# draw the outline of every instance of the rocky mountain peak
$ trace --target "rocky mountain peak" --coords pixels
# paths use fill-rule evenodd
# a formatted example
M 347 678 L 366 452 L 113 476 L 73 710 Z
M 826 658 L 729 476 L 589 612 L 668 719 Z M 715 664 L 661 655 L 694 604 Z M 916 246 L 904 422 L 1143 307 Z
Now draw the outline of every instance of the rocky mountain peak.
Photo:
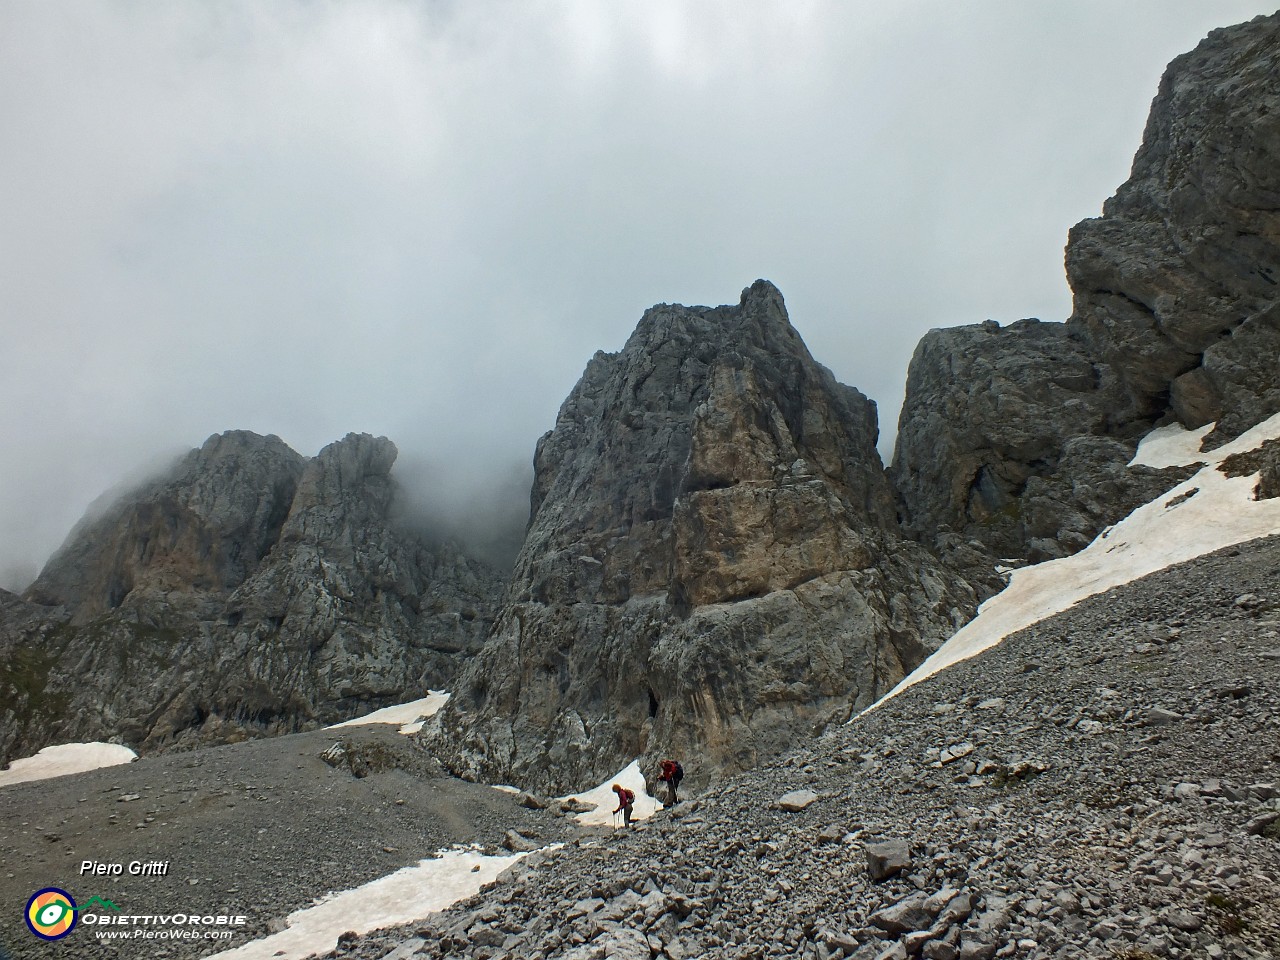
M 487 633 L 502 586 L 499 576 L 450 545 L 433 549 L 393 520 L 395 445 L 387 438 L 352 433 L 308 459 L 289 449 L 278 437 L 233 431 L 211 437 L 167 471 L 78 526 L 26 595 L 26 603 L 5 603 L 0 649 L 24 670 L 0 673 L 0 700 L 12 704 L 0 730 L 0 755 L 34 749 L 59 739 L 80 740 L 116 736 L 154 751 L 177 743 L 216 742 L 307 728 L 445 687 Z
M 698 505 L 717 499 L 713 491 L 789 484 L 819 477 L 845 505 L 882 526 L 893 522 L 892 497 L 875 448 L 877 430 L 874 403 L 815 363 L 789 321 L 782 296 L 773 285 L 761 279 L 744 291 L 738 306 L 690 307 L 663 304 L 648 309 L 620 354 L 597 354 L 561 409 L 556 428 L 537 445 L 531 527 L 517 565 L 515 584 L 541 584 L 557 591 L 565 580 L 542 572 L 548 564 L 558 566 L 564 551 L 591 558 L 601 566 L 592 597 L 614 602 L 633 594 L 665 594 L 681 585 L 673 580 L 674 534 L 703 524 Z
M 940 571 L 924 551 L 897 538 L 894 500 L 876 450 L 876 406 L 812 359 L 773 284 L 757 280 L 733 306 L 660 305 L 648 310 L 619 354 L 596 354 L 536 450 L 532 519 L 494 635 L 464 677 L 438 723 L 435 744 L 459 771 L 491 779 L 566 786 L 598 781 L 638 754 L 672 746 L 706 755 L 699 776 L 744 767 L 775 751 L 798 729 L 878 694 L 964 616 L 973 593 Z
M 305 465 L 282 532 L 284 542 L 308 539 L 337 541 L 343 528 L 355 532 L 371 521 L 381 521 L 387 517 L 395 490 L 390 473 L 399 452 L 394 443 L 385 437 L 351 433 L 341 440 L 326 446 Z
M 200 448 L 193 450 L 164 474 L 147 482 L 76 528 L 24 595 L 34 603 L 72 607 L 80 623 L 122 606 L 135 607 L 163 595 L 166 601 L 208 606 L 205 601 L 234 589 L 256 569 L 278 538 L 303 471 L 304 459 L 275 436 L 263 437 L 245 430 L 212 435 Z
M 680 343 L 693 339 L 717 340 L 725 346 L 737 341 L 757 347 L 769 345 L 807 354 L 807 349 L 791 324 L 782 293 L 769 280 L 759 279 L 742 290 L 738 304 L 713 307 L 692 307 L 679 304 L 658 304 L 646 310 L 623 351 L 639 346 L 650 346 L 670 340 Z
M 739 306 L 744 309 L 749 303 L 760 305 L 762 309 L 773 312 L 774 316 L 790 325 L 781 291 L 771 282 L 766 279 L 759 278 L 741 292 Z

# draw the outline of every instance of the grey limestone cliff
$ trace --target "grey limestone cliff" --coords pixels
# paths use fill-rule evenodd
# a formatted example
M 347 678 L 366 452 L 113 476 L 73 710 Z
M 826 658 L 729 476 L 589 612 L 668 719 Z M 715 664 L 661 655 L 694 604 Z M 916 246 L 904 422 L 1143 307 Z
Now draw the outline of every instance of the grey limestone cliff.
M 1075 299 L 1073 321 L 1087 329 L 1101 360 L 1113 367 L 1126 388 L 1128 403 L 1112 412 L 1113 422 L 1155 419 L 1170 409 L 1188 427 L 1218 420 L 1224 438 L 1235 434 L 1280 407 L 1280 387 L 1275 374 L 1280 273 L 1280 18 L 1280 13 L 1214 32 L 1194 50 L 1173 60 L 1162 79 L 1130 178 L 1105 205 L 1102 217 L 1080 222 L 1071 232 L 1065 264 Z
M 1211 443 L 1221 442 L 1280 409 L 1280 78 L 1280 14 L 1214 32 L 1193 51 L 1172 61 L 1161 83 L 1130 178 L 1105 205 L 1102 217 L 1081 222 L 1070 232 L 1065 265 L 1074 296 L 1074 315 L 1064 324 L 1024 321 L 1002 328 L 993 322 L 929 333 L 913 357 L 892 469 L 909 527 L 946 551 L 957 542 L 992 557 L 1040 560 L 1076 551 L 1107 525 L 1172 483 L 1173 476 L 1127 466 L 1139 438 L 1154 426 L 1177 419 L 1189 427 L 1218 421 Z
M 234 431 L 212 437 L 168 472 L 80 525 L 21 600 L 8 594 L 0 611 L 5 666 L 0 672 L 6 710 L 0 716 L 0 749 L 7 758 L 51 742 L 116 737 L 147 750 L 191 742 L 215 742 L 313 727 L 445 686 L 486 634 L 501 587 L 498 576 L 449 545 L 430 547 L 392 522 L 394 445 L 384 438 L 351 434 L 307 460 L 276 438 Z
M 216 613 L 220 598 L 254 574 L 279 537 L 307 460 L 274 436 L 262 437 L 242 430 L 211 436 L 201 448 L 191 451 L 166 474 L 82 521 L 28 589 L 25 598 L 44 606 L 67 606 L 76 622 L 85 622 L 117 608 L 140 609 L 158 600 L 204 617 Z
M 992 571 L 995 559 L 1039 561 L 1069 554 L 1086 546 L 1101 529 L 1177 482 L 1181 472 L 1128 466 L 1137 444 L 1133 437 L 1109 435 L 1106 419 L 1125 394 L 1112 369 L 1094 358 L 1087 338 L 1076 325 L 1023 320 L 1004 328 L 994 323 L 932 331 L 921 341 L 911 363 L 892 473 L 902 498 L 909 527 L 920 538 L 933 541 L 974 580 L 982 579 L 980 568 Z M 988 589 L 999 585 L 988 578 Z
M 941 570 L 928 552 L 898 536 L 894 497 L 875 449 L 875 405 L 811 359 L 773 286 L 758 280 L 733 307 L 657 306 L 648 311 L 620 354 L 596 354 L 561 410 L 555 428 L 538 443 L 531 522 L 493 638 L 459 678 L 455 694 L 428 736 L 456 771 L 541 788 L 575 788 L 610 775 L 633 757 L 669 750 L 697 759 L 698 778 L 745 768 L 786 746 L 800 732 L 869 702 L 893 684 L 970 613 L 973 591 Z

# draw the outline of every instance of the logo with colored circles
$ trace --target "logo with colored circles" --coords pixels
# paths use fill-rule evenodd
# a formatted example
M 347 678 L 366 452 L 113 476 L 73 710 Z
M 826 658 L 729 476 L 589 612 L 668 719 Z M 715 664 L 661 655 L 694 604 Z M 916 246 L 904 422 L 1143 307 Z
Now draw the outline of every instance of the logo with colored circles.
M 71 895 L 61 889 L 49 887 L 37 891 L 28 902 L 25 918 L 28 927 L 36 936 L 49 941 L 58 940 L 68 935 L 75 927 L 77 920 L 77 906 Z

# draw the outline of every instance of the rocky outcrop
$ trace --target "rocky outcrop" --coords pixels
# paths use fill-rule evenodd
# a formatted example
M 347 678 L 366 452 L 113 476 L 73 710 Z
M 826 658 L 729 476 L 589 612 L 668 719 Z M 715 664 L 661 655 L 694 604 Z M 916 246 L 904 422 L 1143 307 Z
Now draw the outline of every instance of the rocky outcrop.
M 189 742 L 215 742 L 313 727 L 447 685 L 463 660 L 476 651 L 489 627 L 502 585 L 496 575 L 448 544 L 432 549 L 392 523 L 394 445 L 388 439 L 352 434 L 306 460 L 275 438 L 234 431 L 213 437 L 167 473 L 78 527 L 21 601 L 10 595 L 1 609 L 7 658 L 24 669 L 0 675 L 9 708 L 0 718 L 0 747 L 7 758 L 51 742 L 114 737 L 149 750 Z
M 1105 205 L 1102 217 L 1081 222 L 1070 233 L 1065 264 L 1074 295 L 1074 314 L 1064 325 L 1023 321 L 1002 329 L 995 323 L 932 332 L 922 340 L 911 365 L 892 471 L 909 527 L 950 554 L 958 544 L 973 554 L 1034 561 L 1075 552 L 1106 526 L 1178 478 L 1127 466 L 1139 437 L 1157 424 L 1177 419 L 1188 427 L 1218 421 L 1210 444 L 1221 443 L 1280 409 L 1280 383 L 1274 359 L 1280 354 L 1280 76 L 1280 15 L 1212 33 L 1195 51 L 1172 61 L 1161 84 L 1130 178 Z
M 1253 499 L 1258 500 L 1274 499 L 1280 495 L 1280 440 L 1268 440 L 1256 449 L 1228 456 L 1222 460 L 1220 468 L 1227 477 L 1236 477 L 1256 474 L 1258 478 L 1254 491 Z
M 51 672 L 60 670 L 58 653 L 41 640 L 62 619 L 57 613 L 0 588 L 0 760 L 5 761 L 31 752 L 53 741 L 45 738 L 42 733 L 65 720 L 70 697 L 69 693 L 49 683 Z
M 876 451 L 875 405 L 811 360 L 774 286 L 758 280 L 734 307 L 661 306 L 649 310 L 620 354 L 596 354 L 537 449 L 531 524 L 492 640 L 465 672 L 429 737 L 456 770 L 485 779 L 560 790 L 598 781 L 637 755 L 665 750 L 699 758 L 695 778 L 745 768 L 783 748 L 799 732 L 869 702 L 893 684 L 968 615 L 974 598 L 967 586 L 942 571 L 928 553 L 898 536 L 894 498 Z
M 1219 420 L 1223 440 L 1277 410 L 1280 391 L 1274 372 L 1277 340 L 1275 305 L 1280 301 L 1280 77 L 1280 15 L 1214 32 L 1193 51 L 1173 60 L 1163 77 L 1130 178 L 1105 205 L 1102 217 L 1077 224 L 1068 242 L 1066 265 L 1075 300 L 1073 320 L 1087 329 L 1101 359 L 1115 370 L 1127 390 L 1129 403 L 1113 412 L 1114 422 L 1156 419 L 1170 409 L 1188 427 Z
M 997 559 L 1040 561 L 1070 554 L 1086 546 L 1101 529 L 1176 483 L 1185 472 L 1126 466 L 1136 450 L 1135 437 L 1107 435 L 1109 415 L 1124 398 L 1124 389 L 1110 367 L 1094 358 L 1088 339 L 1077 325 L 1023 320 L 1004 328 L 994 322 L 929 332 L 919 343 L 911 364 L 892 469 L 913 535 L 938 542 L 945 556 L 977 582 Z

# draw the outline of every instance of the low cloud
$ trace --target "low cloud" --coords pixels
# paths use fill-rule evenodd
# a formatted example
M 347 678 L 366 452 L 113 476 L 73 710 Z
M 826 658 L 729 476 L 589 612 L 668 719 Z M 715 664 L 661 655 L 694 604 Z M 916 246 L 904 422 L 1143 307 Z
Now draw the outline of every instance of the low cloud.
M 445 0 L 355 0 L 340 5 L 268 0 L 189 5 L 11 0 L 0 7 L 0 410 L 0 582 L 21 586 L 97 495 L 161 455 L 230 428 L 277 434 L 307 456 L 352 430 L 391 436 L 406 463 L 429 464 L 435 516 L 505 543 L 478 518 L 507 516 L 519 470 L 594 351 L 619 349 L 644 309 L 655 302 L 730 303 L 757 276 L 775 281 L 816 358 L 878 401 L 888 447 L 912 347 L 928 327 L 1070 313 L 1061 254 L 1068 226 L 1091 214 L 1126 176 L 1163 65 L 1214 27 L 1252 16 L 1249 3 L 1158 0 L 1049 7 L 1005 0 L 983 4 L 795 2 L 461 4 Z
M 465 468 L 448 469 L 447 465 L 421 458 L 401 456 L 392 471 L 399 490 L 394 509 L 396 519 L 430 543 L 448 540 L 460 544 L 468 554 L 505 573 L 510 571 L 522 545 L 528 521 L 533 470 L 531 461 L 486 465 L 484 476 L 472 476 L 469 483 L 457 483 L 470 471 Z

